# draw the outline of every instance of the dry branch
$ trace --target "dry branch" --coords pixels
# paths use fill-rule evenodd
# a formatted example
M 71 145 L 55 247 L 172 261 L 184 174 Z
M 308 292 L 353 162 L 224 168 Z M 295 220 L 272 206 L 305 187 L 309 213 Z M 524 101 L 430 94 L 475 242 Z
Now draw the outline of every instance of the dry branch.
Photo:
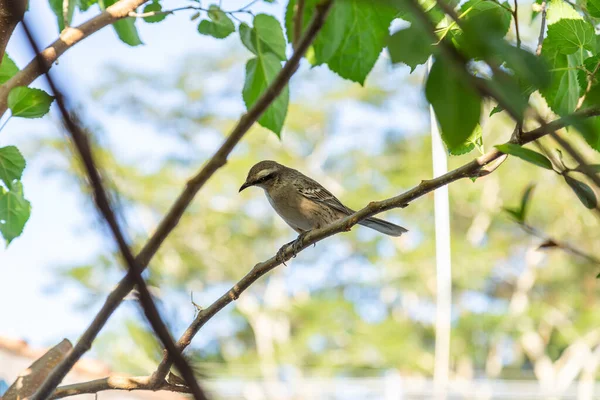
M 98 15 L 76 27 L 69 27 L 63 30 L 58 39 L 45 49 L 38 54 L 39 61 L 35 59 L 29 62 L 26 67 L 21 70 L 0 87 L 0 115 L 4 114 L 7 108 L 7 98 L 10 91 L 17 86 L 27 86 L 44 73 L 49 70 L 54 62 L 64 53 L 73 46 L 82 40 L 88 37 L 97 31 L 111 24 L 120 19 L 127 17 L 129 13 L 149 0 L 121 0 L 108 8 Z M 15 0 L 1 0 L 0 5 L 4 3 L 18 2 Z
M 104 378 L 81 383 L 66 385 L 59 387 L 50 398 L 55 399 L 76 395 L 96 393 L 106 390 L 125 390 L 129 391 L 134 390 L 164 390 L 183 393 L 189 393 L 189 389 L 184 386 L 170 383 L 164 381 L 158 388 L 150 384 L 150 377 L 146 376 L 142 377 L 131 377 L 115 375 Z

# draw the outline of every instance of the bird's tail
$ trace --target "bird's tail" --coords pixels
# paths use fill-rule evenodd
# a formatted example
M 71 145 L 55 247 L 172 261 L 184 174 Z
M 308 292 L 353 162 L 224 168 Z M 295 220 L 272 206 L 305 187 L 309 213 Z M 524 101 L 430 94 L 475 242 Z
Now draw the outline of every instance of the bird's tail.
M 374 217 L 370 217 L 359 222 L 360 225 L 376 230 L 387 235 L 394 236 L 400 236 L 404 233 L 409 231 L 408 230 L 400 226 L 394 224 Z

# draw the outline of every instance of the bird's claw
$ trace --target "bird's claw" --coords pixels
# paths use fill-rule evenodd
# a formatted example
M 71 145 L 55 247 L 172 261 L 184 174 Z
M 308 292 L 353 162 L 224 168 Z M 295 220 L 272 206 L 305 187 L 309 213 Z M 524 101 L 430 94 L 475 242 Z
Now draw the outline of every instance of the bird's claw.
M 285 262 L 285 250 L 289 244 L 289 243 L 280 248 L 277 253 L 276 256 L 276 258 L 277 262 L 283 264 L 284 266 L 288 266 L 287 265 Z
M 307 232 L 304 232 L 299 235 L 297 239 L 286 244 L 279 249 L 276 255 L 276 260 L 286 266 L 285 259 L 285 253 L 289 246 L 291 246 L 292 254 L 292 258 L 295 258 L 300 251 L 302 250 L 304 238 Z

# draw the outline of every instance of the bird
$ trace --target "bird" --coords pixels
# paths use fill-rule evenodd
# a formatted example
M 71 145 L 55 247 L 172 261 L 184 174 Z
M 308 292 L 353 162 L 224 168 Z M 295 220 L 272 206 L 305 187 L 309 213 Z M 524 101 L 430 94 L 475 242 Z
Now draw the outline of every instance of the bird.
M 240 188 L 239 193 L 252 185 L 263 189 L 270 204 L 279 216 L 295 231 L 299 234 L 299 238 L 289 244 L 294 244 L 293 255 L 295 256 L 298 248 L 302 246 L 302 240 L 309 231 L 321 228 L 338 220 L 354 213 L 355 211 L 347 207 L 329 191 L 316 181 L 296 170 L 271 160 L 265 160 L 257 163 L 249 170 L 246 180 Z M 362 225 L 390 236 L 398 237 L 409 230 L 378 218 L 370 217 L 357 222 Z M 283 254 L 278 254 L 279 259 Z M 283 245 L 282 250 L 287 247 Z

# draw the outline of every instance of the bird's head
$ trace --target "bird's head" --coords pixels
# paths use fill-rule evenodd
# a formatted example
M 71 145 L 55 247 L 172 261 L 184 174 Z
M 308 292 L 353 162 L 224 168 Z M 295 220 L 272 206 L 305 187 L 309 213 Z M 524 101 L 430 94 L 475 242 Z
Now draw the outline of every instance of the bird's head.
M 285 167 L 275 161 L 265 160 L 254 165 L 250 170 L 244 184 L 240 187 L 239 192 L 251 186 L 257 186 L 266 189 L 273 185 L 276 181 L 280 173 Z

